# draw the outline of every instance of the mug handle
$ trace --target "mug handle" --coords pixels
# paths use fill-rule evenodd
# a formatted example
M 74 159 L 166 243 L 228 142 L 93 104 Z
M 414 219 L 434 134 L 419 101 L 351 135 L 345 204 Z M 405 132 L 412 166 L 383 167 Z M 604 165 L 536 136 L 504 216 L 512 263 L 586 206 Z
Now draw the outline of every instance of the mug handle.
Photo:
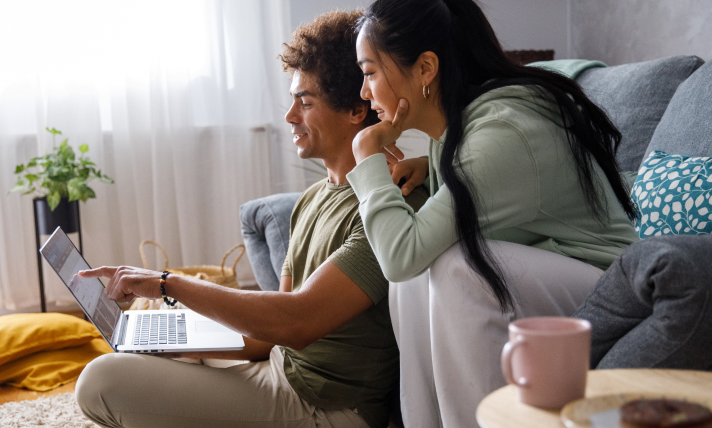
M 528 382 L 526 378 L 522 377 L 514 380 L 512 366 L 512 357 L 514 350 L 526 342 L 521 335 L 515 337 L 514 341 L 510 341 L 506 343 L 502 351 L 501 358 L 501 366 L 504 377 L 508 384 L 513 384 L 522 387 L 527 386 Z

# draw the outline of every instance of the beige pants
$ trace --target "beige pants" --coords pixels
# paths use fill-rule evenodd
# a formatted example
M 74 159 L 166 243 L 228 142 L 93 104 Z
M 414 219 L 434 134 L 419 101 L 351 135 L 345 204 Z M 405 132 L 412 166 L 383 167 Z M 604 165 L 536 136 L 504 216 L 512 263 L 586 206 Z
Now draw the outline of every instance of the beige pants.
M 597 268 L 577 260 L 540 249 L 507 242 L 487 241 L 493 255 L 499 262 L 514 298 L 515 310 L 503 314 L 488 284 L 468 266 L 461 244 L 454 245 L 438 257 L 427 272 L 406 282 L 390 284 L 389 297 L 390 314 L 400 351 L 401 407 L 405 426 L 409 428 L 478 428 L 475 408 L 488 393 L 506 384 L 501 370 L 500 355 L 508 337 L 508 324 L 515 319 L 536 316 L 570 316 L 585 299 L 603 272 Z
M 130 354 L 107 354 L 91 362 L 81 374 L 76 387 L 77 400 L 84 414 L 102 427 L 201 427 L 297 427 L 334 428 L 343 427 L 368 428 L 366 422 L 356 413 L 350 409 L 330 410 L 319 409 L 302 400 L 290 386 L 283 372 L 283 356 L 276 346 L 267 361 L 238 365 L 223 369 L 184 363 L 153 356 Z

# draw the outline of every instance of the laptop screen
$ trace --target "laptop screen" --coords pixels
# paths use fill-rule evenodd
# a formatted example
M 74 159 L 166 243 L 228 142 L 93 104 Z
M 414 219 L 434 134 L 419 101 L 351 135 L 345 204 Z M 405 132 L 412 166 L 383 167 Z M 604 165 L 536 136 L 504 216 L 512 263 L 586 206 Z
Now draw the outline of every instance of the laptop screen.
M 77 271 L 91 269 L 66 234 L 58 227 L 40 251 L 74 296 L 84 311 L 106 340 L 110 343 L 117 322 L 122 312 L 117 303 L 109 299 L 101 282 L 96 278 L 82 278 L 77 275 Z

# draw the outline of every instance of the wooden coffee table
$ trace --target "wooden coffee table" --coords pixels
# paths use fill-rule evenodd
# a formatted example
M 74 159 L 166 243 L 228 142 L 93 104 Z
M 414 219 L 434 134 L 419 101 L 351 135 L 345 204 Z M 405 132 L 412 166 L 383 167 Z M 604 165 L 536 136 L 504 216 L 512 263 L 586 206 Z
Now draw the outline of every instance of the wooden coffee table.
M 615 370 L 593 370 L 588 372 L 586 394 L 587 398 L 600 395 L 623 393 L 664 393 L 671 396 L 680 395 L 708 397 L 712 399 L 712 372 L 686 370 L 638 369 L 619 369 Z M 481 428 L 501 428 L 544 427 L 549 428 L 556 427 L 565 428 L 558 410 L 542 410 L 519 402 L 515 385 L 508 385 L 489 394 L 477 407 L 477 420 Z

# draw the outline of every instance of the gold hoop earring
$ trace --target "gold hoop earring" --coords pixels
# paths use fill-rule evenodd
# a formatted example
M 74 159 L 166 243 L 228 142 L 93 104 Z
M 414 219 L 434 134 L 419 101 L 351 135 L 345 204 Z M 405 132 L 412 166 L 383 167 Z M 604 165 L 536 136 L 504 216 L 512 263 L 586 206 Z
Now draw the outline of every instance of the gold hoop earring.
M 423 88 L 423 93 L 424 99 L 427 99 L 430 93 L 429 87 L 428 85 L 424 85 Z

